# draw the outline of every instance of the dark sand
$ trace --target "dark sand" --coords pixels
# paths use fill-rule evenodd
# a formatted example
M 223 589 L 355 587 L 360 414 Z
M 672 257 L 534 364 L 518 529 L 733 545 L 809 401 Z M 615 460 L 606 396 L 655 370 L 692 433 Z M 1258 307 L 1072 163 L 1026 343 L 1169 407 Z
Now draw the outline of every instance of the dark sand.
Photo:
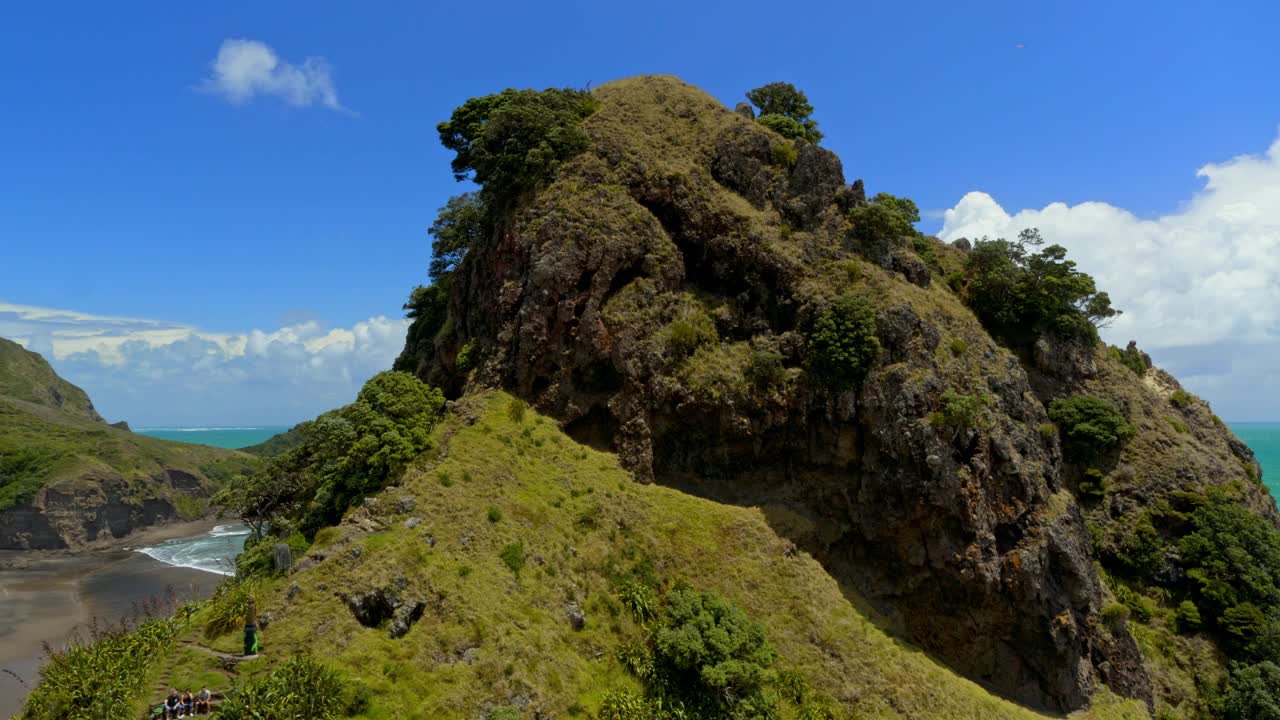
M 94 617 L 101 626 L 136 617 L 146 604 L 174 597 L 178 600 L 206 597 L 221 580 L 222 576 L 198 570 L 170 566 L 128 549 L 107 549 L 79 553 L 44 553 L 0 551 L 0 719 L 17 713 L 30 685 L 35 683 L 44 655 L 42 644 L 46 642 L 62 648 L 76 633 L 85 634 Z M 171 538 L 202 535 L 213 523 L 190 523 L 164 527 L 128 538 L 130 546 L 150 545 Z

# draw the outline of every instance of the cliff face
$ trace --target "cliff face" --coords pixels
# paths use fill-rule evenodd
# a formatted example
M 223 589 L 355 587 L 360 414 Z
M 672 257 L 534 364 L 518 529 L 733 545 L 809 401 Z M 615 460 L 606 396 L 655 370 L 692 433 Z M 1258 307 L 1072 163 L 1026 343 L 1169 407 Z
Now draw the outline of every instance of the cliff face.
M 1159 416 L 1167 394 L 1154 370 L 1148 383 L 1105 383 L 1129 371 L 1100 349 L 1041 349 L 1041 357 L 1018 357 L 996 343 L 909 241 L 853 242 L 845 213 L 866 202 L 860 182 L 847 186 L 839 157 L 811 144 L 789 156 L 785 140 L 672 77 L 644 77 L 610 84 L 593 91 L 601 108 L 584 123 L 593 147 L 566 164 L 554 182 L 516 205 L 487 245 L 474 248 L 451 280 L 448 321 L 434 338 L 409 344 L 398 363 L 456 396 L 468 382 L 505 388 L 530 400 L 579 441 L 614 450 L 637 479 L 671 485 L 715 500 L 762 507 L 775 530 L 811 553 L 846 587 L 869 600 L 894 628 L 963 673 L 1025 704 L 1066 710 L 1082 707 L 1101 682 L 1123 695 L 1152 700 L 1151 682 L 1129 632 L 1110 632 L 1098 619 L 1104 601 L 1089 530 L 1045 408 L 1053 398 L 1085 390 L 1119 396 L 1139 427 L 1143 458 L 1120 508 L 1089 513 L 1120 528 L 1125 507 L 1189 472 L 1204 483 L 1225 483 L 1257 465 L 1228 430 L 1191 414 L 1195 447 L 1150 438 L 1169 424 Z M 879 359 L 858 387 L 840 392 L 805 372 L 805 329 L 838 296 L 852 291 L 875 306 Z M 945 422 L 948 391 L 977 399 L 972 423 Z M 957 261 L 963 251 L 926 240 L 935 264 Z M 1258 508 L 1275 513 L 1264 490 L 1256 492 Z M 457 366 L 464 344 L 475 371 Z

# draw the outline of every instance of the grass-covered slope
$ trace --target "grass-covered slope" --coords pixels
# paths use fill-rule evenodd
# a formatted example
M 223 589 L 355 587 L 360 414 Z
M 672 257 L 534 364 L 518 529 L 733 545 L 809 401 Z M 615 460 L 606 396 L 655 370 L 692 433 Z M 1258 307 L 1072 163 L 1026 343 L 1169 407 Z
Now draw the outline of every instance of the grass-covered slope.
M 407 470 L 400 482 L 348 512 L 341 525 L 320 531 L 294 574 L 257 582 L 259 613 L 271 619 L 262 632 L 263 657 L 237 666 L 235 681 L 243 682 L 303 653 L 337 668 L 350 686 L 362 688 L 367 705 L 359 714 L 371 718 L 474 718 L 595 717 L 611 690 L 642 694 L 642 684 L 619 662 L 620 649 L 643 638 L 642 629 L 618 596 L 628 582 L 646 584 L 659 592 L 676 584 L 720 594 L 761 625 L 777 656 L 773 670 L 800 673 L 818 697 L 829 698 L 838 718 L 1032 718 L 1040 715 L 998 698 L 886 633 L 814 560 L 774 532 L 759 509 L 722 505 L 660 486 L 636 484 L 613 456 L 579 444 L 505 394 L 490 392 L 461 399 L 434 432 L 433 446 Z M 212 682 L 221 691 L 234 683 L 212 654 L 183 644 L 159 685 Z M 1079 718 L 1145 718 L 1142 703 L 1117 701 L 1103 691 Z M 187 642 L 206 642 L 215 650 L 234 653 L 240 642 L 238 627 L 212 641 L 199 640 L 205 622 L 220 613 L 216 604 L 198 614 Z M 424 611 L 400 638 L 391 637 L 398 617 L 420 600 Z M 576 631 L 571 618 L 581 611 L 586 622 Z M 783 717 L 794 717 L 794 707 L 782 704 Z
M 83 391 L 58 377 L 40 356 L 0 339 L 0 548 L 29 549 L 63 548 L 109 537 L 120 537 L 137 528 L 172 518 L 196 518 L 208 512 L 210 492 L 233 476 L 253 470 L 259 460 L 242 452 L 162 440 L 137 434 L 103 423 Z
M 59 409 L 69 414 L 95 421 L 102 421 L 84 390 L 59 377 L 44 358 L 13 342 L 0 337 L 0 395 Z
M 299 427 L 295 426 L 284 432 L 277 434 L 258 444 L 240 448 L 243 452 L 265 458 L 276 457 L 302 444 L 304 439 Z

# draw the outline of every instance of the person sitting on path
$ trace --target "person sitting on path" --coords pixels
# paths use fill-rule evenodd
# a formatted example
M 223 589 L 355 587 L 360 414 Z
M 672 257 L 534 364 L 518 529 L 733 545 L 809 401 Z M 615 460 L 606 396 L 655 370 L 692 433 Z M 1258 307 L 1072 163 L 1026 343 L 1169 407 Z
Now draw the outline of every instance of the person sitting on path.
M 194 708 L 197 713 L 206 714 L 210 713 L 210 703 L 211 695 L 206 686 L 202 686 L 201 691 L 195 696 Z
M 166 713 L 165 718 L 176 719 L 181 705 L 181 699 L 176 689 L 171 689 L 170 693 L 165 700 L 164 705 Z
M 194 714 L 194 699 L 192 693 L 188 690 L 182 694 L 182 705 L 184 712 L 184 714 L 189 716 Z

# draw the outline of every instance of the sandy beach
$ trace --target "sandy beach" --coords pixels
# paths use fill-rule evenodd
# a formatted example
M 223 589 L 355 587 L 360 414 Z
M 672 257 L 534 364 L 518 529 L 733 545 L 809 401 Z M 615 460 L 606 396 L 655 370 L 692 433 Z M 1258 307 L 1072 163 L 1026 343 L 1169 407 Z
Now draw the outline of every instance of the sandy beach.
M 116 546 L 82 551 L 25 552 L 0 550 L 0 719 L 18 712 L 29 685 L 35 682 L 44 655 L 43 643 L 60 648 L 95 619 L 103 625 L 134 617 L 147 602 L 174 597 L 180 599 L 206 597 L 222 579 L 222 575 L 164 564 L 130 548 L 205 534 L 216 524 L 213 520 L 165 525 L 132 535 Z

